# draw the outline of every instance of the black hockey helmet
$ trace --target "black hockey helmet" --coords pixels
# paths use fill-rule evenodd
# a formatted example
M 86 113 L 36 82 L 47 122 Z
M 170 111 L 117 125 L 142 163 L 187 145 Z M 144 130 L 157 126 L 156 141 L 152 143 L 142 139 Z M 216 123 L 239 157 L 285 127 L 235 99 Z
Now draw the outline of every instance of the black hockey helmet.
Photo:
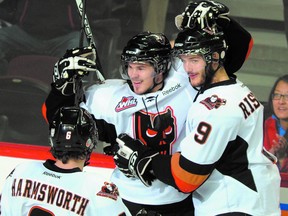
M 78 107 L 61 107 L 55 114 L 52 121 L 49 126 L 50 138 L 50 144 L 52 148 L 55 152 L 78 152 L 81 154 L 89 155 L 97 145 L 98 137 L 98 132 L 95 121 L 89 112 L 82 108 Z
M 203 86 L 210 84 L 213 77 L 217 70 L 224 65 L 225 58 L 226 56 L 226 52 L 228 48 L 223 32 L 221 31 L 214 33 L 203 30 L 186 29 L 180 32 L 175 40 L 174 49 L 173 47 L 172 55 L 174 58 L 184 54 L 184 55 L 191 54 L 196 54 L 202 56 L 206 62 L 206 66 L 205 70 L 206 72 L 206 76 L 205 83 L 203 83 Z M 212 62 L 218 62 L 218 66 L 216 70 L 212 66 Z M 174 60 L 173 63 L 175 65 L 179 65 L 177 60 Z M 218 58 L 213 57 L 214 53 L 218 53 Z
M 129 40 L 126 46 L 125 46 L 121 55 L 122 71 L 122 77 L 125 79 L 129 79 L 127 70 L 129 62 L 149 62 L 154 68 L 156 73 L 160 73 L 163 72 L 164 76 L 170 68 L 171 64 L 170 62 L 171 46 L 169 41 L 165 35 L 161 33 L 142 32 L 136 35 Z
M 212 33 L 202 30 L 189 29 L 185 29 L 177 35 L 172 53 L 173 57 L 178 57 L 182 54 L 197 54 L 203 56 L 207 64 L 211 63 L 213 61 L 218 61 L 222 66 L 225 59 L 226 52 L 228 48 L 223 32 Z M 213 53 L 219 53 L 219 59 L 213 59 Z

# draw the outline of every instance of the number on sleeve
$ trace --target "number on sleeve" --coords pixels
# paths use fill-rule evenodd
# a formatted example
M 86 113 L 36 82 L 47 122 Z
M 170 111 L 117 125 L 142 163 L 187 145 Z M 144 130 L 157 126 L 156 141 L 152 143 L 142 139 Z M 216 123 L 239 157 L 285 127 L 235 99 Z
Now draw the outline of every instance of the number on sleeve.
M 194 137 L 195 141 L 199 143 L 200 144 L 204 144 L 209 136 L 210 133 L 212 128 L 211 125 L 205 122 L 200 122 L 197 128 L 197 132 Z

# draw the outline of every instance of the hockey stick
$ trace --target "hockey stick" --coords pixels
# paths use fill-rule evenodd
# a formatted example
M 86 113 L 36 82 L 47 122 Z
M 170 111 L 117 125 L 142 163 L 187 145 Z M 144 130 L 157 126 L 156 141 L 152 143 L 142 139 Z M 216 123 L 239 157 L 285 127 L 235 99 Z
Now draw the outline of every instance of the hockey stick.
M 81 18 L 81 34 L 80 43 L 82 43 L 82 44 L 79 45 L 83 45 L 83 37 L 83 33 L 85 33 L 88 44 L 96 49 L 96 44 L 94 40 L 88 19 L 86 13 L 86 0 L 75 0 L 77 5 L 78 11 Z M 81 40 L 82 38 L 82 42 Z
M 98 71 L 101 72 L 102 72 L 102 68 L 101 64 L 99 60 L 96 44 L 94 39 L 90 25 L 87 17 L 85 9 L 86 5 L 86 0 L 83 0 L 83 2 L 82 4 L 82 0 L 75 0 L 78 10 L 79 14 L 81 18 L 81 32 L 80 43 L 82 43 L 81 45 L 83 46 L 83 34 L 82 32 L 84 31 L 88 44 L 95 49 L 96 53 L 96 66 Z M 82 36 L 82 40 L 81 38 Z
M 83 47 L 83 43 L 85 30 L 85 26 L 84 21 L 85 23 L 86 6 L 86 0 L 82 0 L 82 5 L 81 20 L 81 27 L 80 36 L 79 43 L 79 47 Z M 95 46 L 96 48 L 95 42 L 94 44 L 94 39 L 92 42 L 94 47 Z M 91 43 L 89 40 L 89 45 L 91 45 Z M 78 9 L 79 11 L 79 8 Z M 79 12 L 80 14 L 80 11 Z
M 102 71 L 102 67 L 99 59 L 96 45 L 90 26 L 86 13 L 86 0 L 75 0 L 81 20 L 81 30 L 80 34 L 79 47 L 83 47 L 84 41 L 83 43 L 84 33 L 85 35 L 89 46 L 90 46 L 95 49 L 96 63 L 96 73 L 97 79 L 101 81 L 101 82 L 105 80 L 101 72 Z M 82 88 L 82 84 L 79 77 L 75 77 L 75 104 L 77 107 L 82 100 L 83 95 Z

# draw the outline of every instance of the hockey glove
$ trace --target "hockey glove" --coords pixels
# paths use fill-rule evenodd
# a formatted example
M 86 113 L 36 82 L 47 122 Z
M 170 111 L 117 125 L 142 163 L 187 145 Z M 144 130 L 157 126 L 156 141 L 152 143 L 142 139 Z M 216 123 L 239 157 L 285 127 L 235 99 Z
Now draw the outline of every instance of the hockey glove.
M 138 140 L 135 140 L 128 135 L 124 133 L 120 134 L 116 140 L 118 143 L 120 148 L 119 149 L 114 157 L 114 161 L 119 169 L 125 176 L 130 177 L 138 177 L 146 187 L 151 186 L 152 181 L 156 179 L 152 172 L 151 161 L 152 163 L 152 158 L 159 154 L 158 152 L 154 151 L 142 144 L 142 142 Z
M 96 61 L 95 63 L 96 55 L 95 50 L 91 47 L 85 47 L 83 48 L 78 48 L 67 50 L 65 54 L 54 66 L 53 81 L 55 88 L 60 91 L 63 95 L 68 96 L 75 94 L 76 89 L 75 86 L 75 77 L 80 78 L 84 76 L 89 74 L 89 72 L 96 72 Z
M 110 155 L 114 156 L 119 149 L 119 146 L 118 145 L 113 143 L 114 144 L 103 142 L 103 153 L 106 155 Z
M 230 20 L 228 16 L 229 12 L 229 8 L 221 3 L 213 1 L 204 0 L 197 2 L 190 2 L 183 13 L 175 17 L 175 24 L 178 29 L 181 30 L 189 28 L 191 29 L 195 28 L 200 30 L 202 29 L 206 29 L 214 32 L 217 25 L 224 29 L 229 24 Z

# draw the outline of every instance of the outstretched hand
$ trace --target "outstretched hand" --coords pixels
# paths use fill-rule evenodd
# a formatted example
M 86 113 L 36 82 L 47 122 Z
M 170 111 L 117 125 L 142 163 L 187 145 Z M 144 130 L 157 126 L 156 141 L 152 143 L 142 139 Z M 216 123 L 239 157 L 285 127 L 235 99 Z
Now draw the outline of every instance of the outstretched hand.
M 95 61 L 96 57 L 95 49 L 91 47 L 84 47 L 82 48 L 77 48 L 71 49 L 66 51 L 65 55 L 55 64 L 54 69 L 53 78 L 53 82 L 55 86 L 62 94 L 67 96 L 75 94 L 75 78 L 80 78 L 84 76 L 89 74 L 89 72 L 97 72 L 96 65 Z

